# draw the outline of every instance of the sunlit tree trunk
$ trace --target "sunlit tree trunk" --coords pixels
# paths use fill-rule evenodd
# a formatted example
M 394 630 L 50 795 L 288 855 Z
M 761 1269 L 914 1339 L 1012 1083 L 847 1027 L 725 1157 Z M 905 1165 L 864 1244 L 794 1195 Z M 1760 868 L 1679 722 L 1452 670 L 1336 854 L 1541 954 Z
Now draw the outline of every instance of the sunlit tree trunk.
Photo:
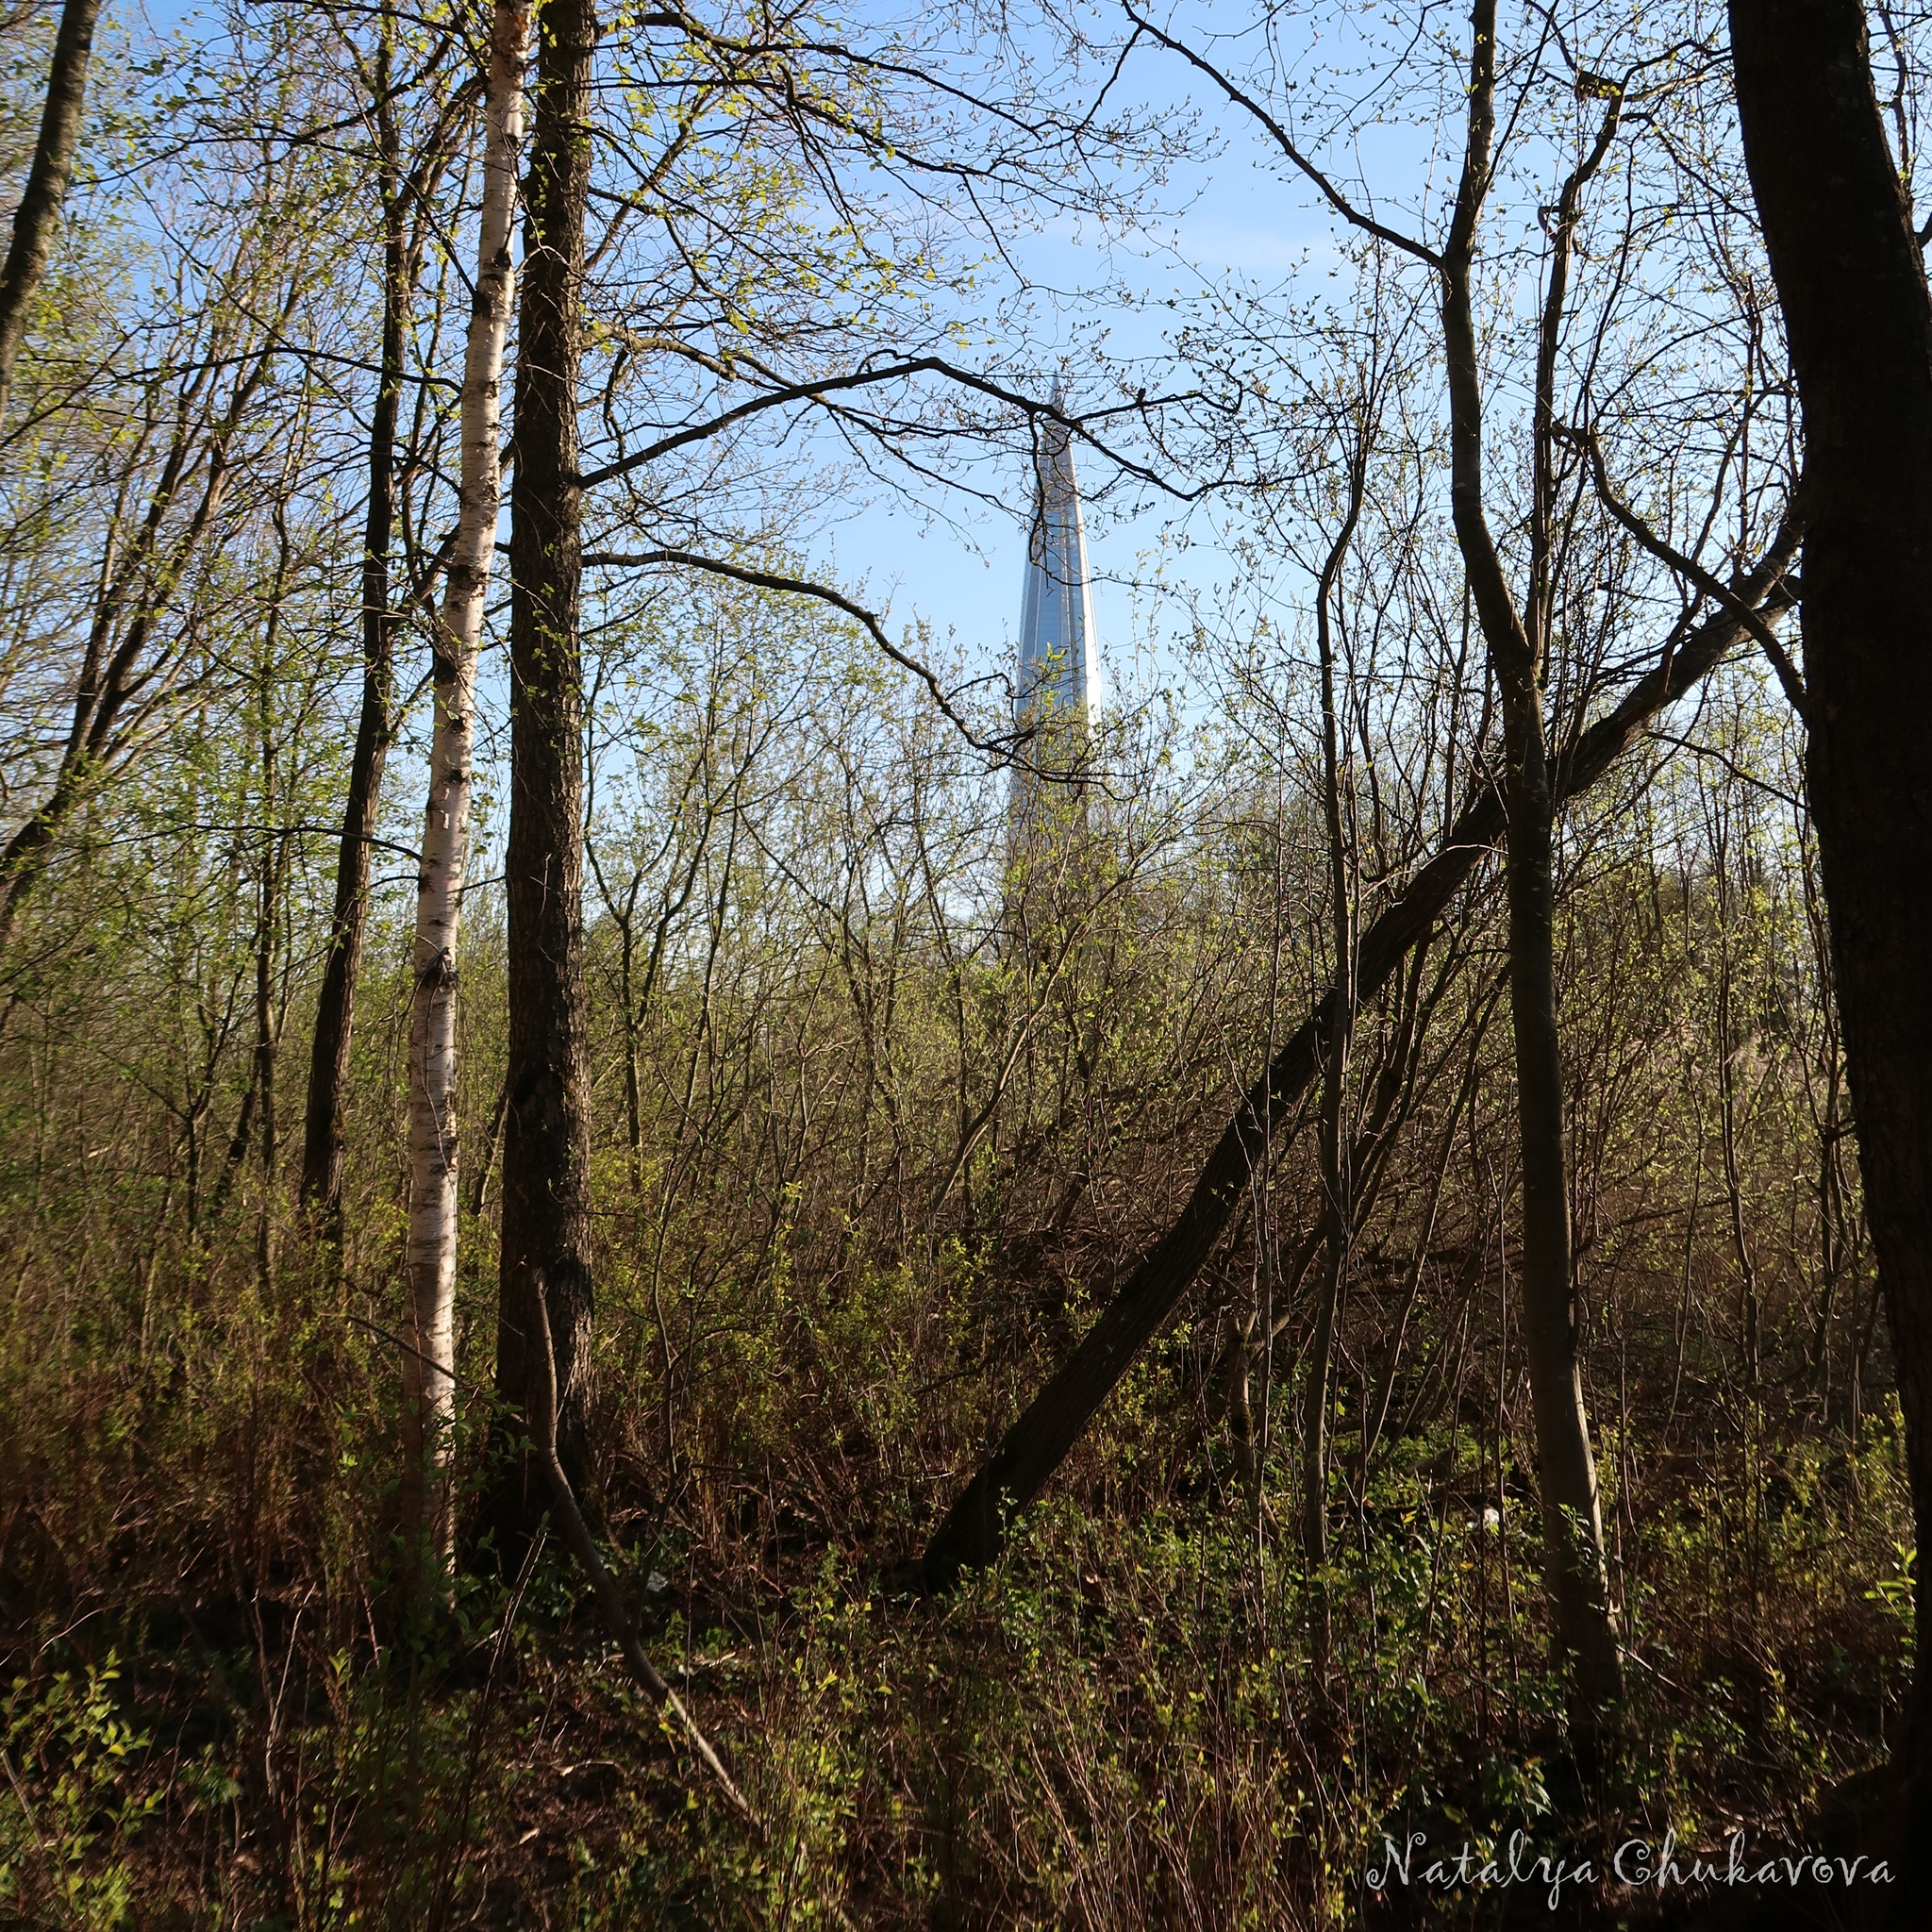
M 511 1424 L 525 1430 L 541 1399 L 546 1320 L 557 1374 L 558 1454 L 574 1478 L 584 1456 L 584 1356 L 591 1320 L 587 1020 L 583 976 L 583 719 L 579 628 L 582 501 L 576 422 L 583 340 L 584 229 L 591 171 L 593 55 L 600 28 L 590 0 L 543 0 L 535 12 L 538 41 L 515 399 L 516 463 L 511 499 L 510 817 L 506 857 L 508 1030 L 495 1386 Z M 503 1557 L 548 1507 L 545 1476 L 525 1445 L 509 1461 L 486 1514 Z
M 478 264 L 461 396 L 460 509 L 433 648 L 434 717 L 429 791 L 422 840 L 414 944 L 409 1062 L 410 1211 L 408 1242 L 411 1352 L 406 1356 L 406 1523 L 428 1569 L 447 1561 L 453 1542 L 447 1467 L 454 1402 L 455 1300 L 458 1216 L 457 1005 L 460 906 L 469 847 L 475 672 L 500 507 L 500 390 L 515 277 L 511 249 L 530 15 L 528 0 L 498 0 L 492 18 Z
M 85 89 L 100 0 L 66 0 L 58 26 L 42 122 L 27 181 L 16 211 L 4 274 L 0 275 L 0 425 L 6 419 L 14 367 L 33 302 L 43 280 L 68 185 L 83 110 Z

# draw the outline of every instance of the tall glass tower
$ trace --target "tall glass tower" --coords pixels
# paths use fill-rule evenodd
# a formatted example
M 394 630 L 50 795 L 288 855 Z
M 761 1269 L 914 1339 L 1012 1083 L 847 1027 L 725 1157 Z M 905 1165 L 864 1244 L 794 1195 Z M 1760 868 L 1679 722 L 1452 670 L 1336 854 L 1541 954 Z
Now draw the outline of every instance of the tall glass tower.
M 1082 509 L 1068 429 L 1056 420 L 1044 425 L 1036 459 L 1036 484 L 1024 598 L 1016 698 L 1016 724 L 1039 727 L 1043 738 L 1061 741 L 1061 753 L 1075 752 L 1084 742 L 1087 721 L 1099 703 L 1099 666 L 1089 580 Z M 1058 407 L 1063 394 L 1057 387 L 1054 403 Z
M 1089 578 L 1082 509 L 1068 429 L 1056 420 L 1044 425 L 1039 444 L 1015 691 L 1015 725 L 1027 733 L 1013 771 L 1008 824 L 1008 860 L 1021 879 L 1035 873 L 1052 857 L 1056 873 L 1071 852 L 1066 834 L 1086 824 L 1086 789 L 1080 777 L 1100 697 L 1100 671 Z

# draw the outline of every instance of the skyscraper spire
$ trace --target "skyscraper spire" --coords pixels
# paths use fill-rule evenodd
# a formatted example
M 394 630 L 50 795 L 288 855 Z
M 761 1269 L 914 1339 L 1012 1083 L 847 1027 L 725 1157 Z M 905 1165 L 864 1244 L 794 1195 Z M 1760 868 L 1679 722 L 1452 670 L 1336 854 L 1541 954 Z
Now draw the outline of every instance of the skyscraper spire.
M 1043 738 L 1059 739 L 1059 756 L 1073 762 L 1083 744 L 1088 722 L 1100 698 L 1099 667 L 1088 573 L 1083 517 L 1068 428 L 1058 419 L 1044 423 L 1036 458 L 1036 484 L 1023 612 L 1016 695 L 1016 723 L 1040 728 Z M 1057 410 L 1064 405 L 1064 384 L 1057 384 L 1052 400 Z

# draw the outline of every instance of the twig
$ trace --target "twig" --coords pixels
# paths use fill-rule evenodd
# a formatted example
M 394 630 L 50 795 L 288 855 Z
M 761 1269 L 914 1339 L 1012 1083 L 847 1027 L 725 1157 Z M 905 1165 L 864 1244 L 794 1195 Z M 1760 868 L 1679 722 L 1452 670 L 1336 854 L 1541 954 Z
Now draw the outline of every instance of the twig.
M 1657 534 L 1621 497 L 1609 483 L 1598 441 L 1593 431 L 1553 423 L 1554 433 L 1583 451 L 1591 466 L 1596 492 L 1616 522 L 1629 533 L 1641 546 L 1718 603 L 1745 626 L 1772 664 L 1793 711 L 1804 721 L 1807 713 L 1807 695 L 1803 677 L 1764 617 L 1718 578 Z
M 461 1837 L 467 1827 L 484 1736 L 492 1705 L 500 1667 L 512 1639 L 514 1626 L 547 1536 L 541 1528 L 532 1540 L 508 1602 L 491 1654 L 486 1679 L 473 1720 L 462 1790 L 439 1854 L 437 1884 L 426 1921 L 426 1932 L 439 1932 L 455 1878 Z
M 541 1412 L 532 1416 L 534 1448 L 542 1464 L 569 1543 L 591 1578 L 600 1616 L 609 1636 L 617 1642 L 635 1679 L 657 1702 L 669 1707 L 732 1808 L 747 1825 L 761 1847 L 770 1844 L 770 1830 L 731 1777 L 719 1756 L 675 1691 L 657 1671 L 642 1647 L 615 1582 L 595 1546 L 556 1448 L 558 1400 L 554 1353 L 544 1283 L 540 1274 L 535 1281 L 537 1318 L 542 1343 L 543 1373 L 539 1379 Z M 857 1932 L 847 1913 L 813 1883 L 821 1906 L 836 1924 Z M 796 1849 L 803 1856 L 802 1836 Z
M 429 1368 L 445 1376 L 455 1385 L 478 1395 L 486 1395 L 491 1392 L 481 1385 L 460 1375 L 450 1366 L 423 1352 L 399 1335 L 368 1318 L 345 1311 L 345 1318 L 350 1324 L 363 1328 L 412 1357 Z
M 634 1677 L 658 1702 L 668 1706 L 733 1808 L 755 1825 L 760 1822 L 677 1694 L 657 1670 L 642 1648 L 615 1582 L 595 1547 L 558 1456 L 557 1445 L 557 1396 L 554 1354 L 544 1286 L 540 1276 L 536 1284 L 538 1324 L 541 1333 L 544 1372 L 540 1380 L 542 1411 L 531 1418 L 534 1427 L 533 1445 L 542 1465 L 570 1545 L 590 1576 L 599 1612 L 609 1635 L 618 1644 Z
M 672 564 L 713 574 L 756 588 L 808 596 L 829 605 L 858 622 L 883 655 L 924 683 L 937 708 L 974 750 L 1011 762 L 1015 747 L 1034 736 L 1034 726 L 992 739 L 981 738 L 959 713 L 933 671 L 920 659 L 891 643 L 877 615 L 833 589 L 801 577 L 755 569 L 673 547 L 639 553 L 588 552 L 579 559 L 584 566 L 637 568 Z
M 1302 152 L 1283 125 L 1255 98 L 1239 88 L 1219 69 L 1183 42 L 1160 29 L 1128 4 L 1123 8 L 1138 35 L 1143 35 L 1181 58 L 1219 87 L 1230 102 L 1242 108 L 1263 126 L 1291 164 L 1303 175 L 1344 220 L 1362 231 L 1399 249 L 1440 272 L 1444 264 L 1439 251 L 1375 220 L 1354 206 L 1321 168 Z

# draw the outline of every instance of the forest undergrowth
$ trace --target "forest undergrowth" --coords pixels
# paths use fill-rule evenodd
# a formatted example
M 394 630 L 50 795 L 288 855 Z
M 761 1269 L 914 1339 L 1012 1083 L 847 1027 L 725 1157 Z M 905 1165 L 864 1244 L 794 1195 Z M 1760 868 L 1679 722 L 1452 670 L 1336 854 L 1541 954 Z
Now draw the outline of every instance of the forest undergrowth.
M 273 1197 L 241 1195 L 195 1240 L 141 1211 L 138 1188 L 88 1182 L 88 1095 L 25 1078 L 14 1095 L 43 1097 L 38 1162 L 11 1168 L 2 1507 L 9 1911 L 45 1924 L 539 1925 L 918 1924 L 1172 1925 L 1654 1922 L 1687 1902 L 1601 1882 L 1507 1892 L 1364 1883 L 1414 1831 L 1446 1853 L 1524 1842 L 1574 1862 L 1628 1840 L 1807 1845 L 1821 1801 L 1882 1757 L 1910 1665 L 1910 1517 L 1879 1355 L 1856 1415 L 1807 1376 L 1804 1311 L 1761 1272 L 1769 1346 L 1755 1393 L 1740 1374 L 1722 1266 L 1629 1211 L 1615 1248 L 1615 1325 L 1591 1350 L 1606 1515 L 1631 1674 L 1623 1763 L 1587 1790 L 1567 1749 L 1546 1623 L 1524 1401 L 1476 1202 L 1441 1204 L 1421 1298 L 1363 1480 L 1361 1415 L 1374 1412 L 1397 1278 L 1367 1243 L 1336 1422 L 1328 1564 L 1311 1576 L 1292 1529 L 1299 1465 L 1287 1441 L 1257 1460 L 1262 1379 L 1227 1400 L 1225 1316 L 1255 1259 L 1240 1243 L 1127 1384 L 995 1569 L 936 1599 L 911 1589 L 907 1566 L 990 1435 L 1084 1325 L 1110 1270 L 1154 1231 L 1173 1147 L 1143 1147 L 1054 1229 L 1024 1177 L 971 1202 L 980 1226 L 901 1251 L 818 1207 L 809 1176 L 725 1210 L 639 1202 L 621 1135 L 605 1150 L 589 1505 L 647 1649 L 716 1745 L 761 1822 L 748 1829 L 665 1715 L 628 1680 L 564 1541 L 547 1533 L 512 1575 L 470 1540 L 445 1612 L 413 1623 L 400 1607 L 392 1218 L 374 1193 L 343 1250 L 308 1243 Z M 485 1347 L 493 1298 L 487 1210 L 465 1224 L 463 1361 Z M 491 1399 L 481 1377 L 463 1384 L 457 1461 L 466 1499 L 482 1488 Z M 1298 1378 L 1291 1328 L 1267 1371 L 1280 1435 Z M 1081 970 L 1122 974 L 1122 953 L 1094 948 Z

